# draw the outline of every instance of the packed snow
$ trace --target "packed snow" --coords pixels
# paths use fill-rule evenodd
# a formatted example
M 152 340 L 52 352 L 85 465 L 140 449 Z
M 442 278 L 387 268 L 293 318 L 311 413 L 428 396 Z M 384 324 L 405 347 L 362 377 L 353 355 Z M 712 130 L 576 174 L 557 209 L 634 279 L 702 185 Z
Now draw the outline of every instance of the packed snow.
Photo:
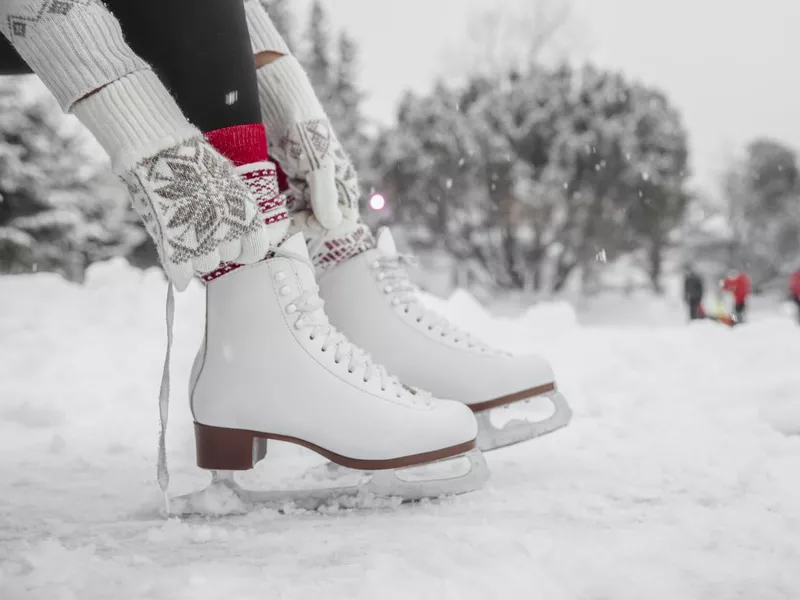
M 800 587 L 800 327 L 775 305 L 754 312 L 752 322 L 732 330 L 712 322 L 686 324 L 678 301 L 651 302 L 644 310 L 634 297 L 576 313 L 567 303 L 522 308 L 518 317 L 495 318 L 462 291 L 448 301 L 428 300 L 491 342 L 515 351 L 539 350 L 551 359 L 576 416 L 570 427 L 545 438 L 487 455 L 493 474 L 487 488 L 468 495 L 411 505 L 394 504 L 313 512 L 263 510 L 219 519 L 166 519 L 160 514 L 163 500 L 155 480 L 158 386 L 164 350 L 164 282 L 158 272 L 138 272 L 116 261 L 92 267 L 84 287 L 47 274 L 0 278 L 0 593 L 2 600 L 353 598 L 404 599 L 536 598 L 547 599 L 798 599 Z M 192 430 L 184 385 L 200 336 L 204 297 L 199 285 L 179 296 L 168 445 L 173 495 L 204 487 L 209 477 L 194 466 Z M 276 487 L 292 485 L 322 460 L 304 450 L 274 446 L 247 483 Z

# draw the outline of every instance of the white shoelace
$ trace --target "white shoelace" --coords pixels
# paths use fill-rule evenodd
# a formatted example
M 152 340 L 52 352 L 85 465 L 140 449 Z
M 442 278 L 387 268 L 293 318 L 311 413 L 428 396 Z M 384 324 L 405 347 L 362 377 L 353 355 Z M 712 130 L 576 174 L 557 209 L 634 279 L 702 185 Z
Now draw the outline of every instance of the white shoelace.
M 170 379 L 170 368 L 171 352 L 174 334 L 174 318 L 175 308 L 174 289 L 172 283 L 168 282 L 166 302 L 166 315 L 167 343 L 159 394 L 159 406 L 160 426 L 158 446 L 157 473 L 158 482 L 164 496 L 165 501 L 166 515 L 170 514 L 169 496 L 167 492 L 169 484 L 169 474 L 166 453 L 166 435 L 171 384 Z
M 378 257 L 373 265 L 378 271 L 378 278 L 393 305 L 403 308 L 406 313 L 411 315 L 417 322 L 432 332 L 439 332 L 441 337 L 450 339 L 457 343 L 464 342 L 468 348 L 483 351 L 493 351 L 493 349 L 470 333 L 460 328 L 435 311 L 425 306 L 420 299 L 418 287 L 411 282 L 407 267 L 416 265 L 416 258 L 404 255 L 385 256 Z
M 368 353 L 349 342 L 346 337 L 330 324 L 323 310 L 324 303 L 318 294 L 317 287 L 304 293 L 289 305 L 291 311 L 302 313 L 293 326 L 298 330 L 309 329 L 309 339 L 314 340 L 324 337 L 321 348 L 322 352 L 334 351 L 334 361 L 337 365 L 347 360 L 349 374 L 354 374 L 358 371 L 363 370 L 363 380 L 366 384 L 376 377 L 380 380 L 382 391 L 393 391 L 398 398 L 402 397 L 408 390 L 397 378 L 389 375 L 385 368 L 374 363 Z M 418 394 L 420 400 L 425 395 Z

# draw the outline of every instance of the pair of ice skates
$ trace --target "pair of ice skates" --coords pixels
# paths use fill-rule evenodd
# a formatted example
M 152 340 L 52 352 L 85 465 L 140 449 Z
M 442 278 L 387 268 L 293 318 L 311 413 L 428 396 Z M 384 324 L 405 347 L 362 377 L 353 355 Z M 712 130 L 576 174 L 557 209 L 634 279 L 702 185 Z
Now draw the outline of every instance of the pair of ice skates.
M 473 491 L 483 485 L 489 473 L 481 452 L 528 440 L 568 425 L 572 412 L 556 388 L 553 371 L 545 360 L 534 356 L 515 357 L 492 349 L 423 307 L 388 230 L 382 230 L 375 247 L 326 270 L 318 284 L 302 233 L 285 241 L 268 260 L 237 270 L 207 284 L 206 333 L 192 370 L 190 397 L 195 426 L 198 467 L 214 471 L 209 489 L 172 500 L 172 514 L 209 513 L 208 500 L 216 494 L 233 494 L 241 506 L 260 505 L 279 507 L 289 503 L 313 509 L 334 499 L 363 494 L 412 500 Z M 341 467 L 369 472 L 366 484 L 329 489 L 259 492 L 244 490 L 234 482 L 233 472 L 251 469 L 266 455 L 268 439 L 286 441 L 310 448 Z M 539 422 L 513 421 L 500 429 L 492 424 L 491 411 L 538 397 L 546 397 L 556 406 L 550 417 Z M 425 466 L 435 476 L 403 476 L 412 467 L 452 460 L 456 456 L 467 468 L 444 474 Z

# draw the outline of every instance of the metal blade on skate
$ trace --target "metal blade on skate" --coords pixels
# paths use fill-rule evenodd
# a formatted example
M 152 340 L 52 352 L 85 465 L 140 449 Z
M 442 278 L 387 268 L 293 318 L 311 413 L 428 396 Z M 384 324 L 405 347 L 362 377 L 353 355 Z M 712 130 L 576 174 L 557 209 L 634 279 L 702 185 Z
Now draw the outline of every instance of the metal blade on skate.
M 572 411 L 563 395 L 557 390 L 530 400 L 547 399 L 553 406 L 552 414 L 547 418 L 540 420 L 530 420 L 524 415 L 519 418 L 514 413 L 520 409 L 525 410 L 525 402 L 520 402 L 483 411 L 476 413 L 479 428 L 478 441 L 478 447 L 483 451 L 488 451 L 512 445 L 542 436 L 567 426 L 572 419 Z M 511 419 L 504 423 L 497 424 L 504 411 L 512 413 Z
M 338 506 L 346 508 L 365 508 L 385 506 L 395 503 L 410 502 L 466 493 L 479 489 L 489 477 L 489 471 L 482 453 L 476 449 L 463 455 L 429 464 L 393 470 L 361 472 L 344 469 L 341 474 L 347 472 L 367 477 L 366 483 L 336 487 L 292 490 L 272 490 L 260 491 L 246 489 L 237 484 L 231 471 L 213 472 L 211 485 L 204 490 L 173 499 L 170 503 L 170 516 L 186 516 L 195 515 L 218 516 L 245 513 L 258 508 L 267 508 L 284 511 L 294 509 L 317 510 L 327 506 Z

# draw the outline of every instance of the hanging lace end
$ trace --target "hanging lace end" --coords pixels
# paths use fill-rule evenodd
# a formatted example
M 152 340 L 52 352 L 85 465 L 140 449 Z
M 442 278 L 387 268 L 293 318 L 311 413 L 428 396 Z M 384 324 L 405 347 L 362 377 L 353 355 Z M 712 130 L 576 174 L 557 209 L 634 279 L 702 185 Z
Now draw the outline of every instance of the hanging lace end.
M 159 485 L 164 495 L 168 516 L 169 514 L 169 500 L 167 491 L 169 486 L 169 474 L 166 453 L 166 434 L 168 423 L 168 414 L 170 394 L 170 370 L 171 352 L 173 341 L 174 315 L 175 309 L 174 289 L 171 281 L 168 285 L 166 301 L 166 320 L 167 342 L 159 395 L 159 408 L 160 426 L 158 448 L 157 477 Z

